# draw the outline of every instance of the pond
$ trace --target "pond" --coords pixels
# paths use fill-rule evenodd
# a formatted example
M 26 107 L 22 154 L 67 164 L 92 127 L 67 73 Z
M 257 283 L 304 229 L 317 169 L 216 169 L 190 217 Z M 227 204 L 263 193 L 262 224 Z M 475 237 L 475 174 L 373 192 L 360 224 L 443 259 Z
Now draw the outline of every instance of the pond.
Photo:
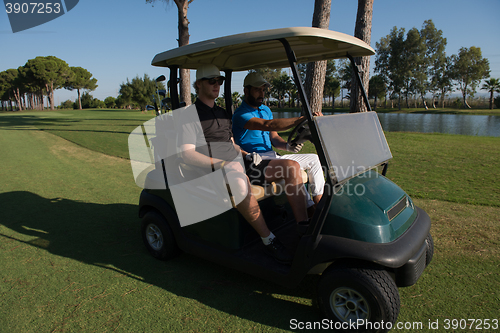
M 384 131 L 398 131 L 409 132 L 432 133 L 440 133 L 479 136 L 487 136 L 500 137 L 500 116 L 466 115 L 444 114 L 426 114 L 384 113 L 379 113 L 378 116 Z M 273 112 L 274 118 L 287 118 L 300 116 L 300 112 Z M 336 113 L 324 113 L 327 115 Z

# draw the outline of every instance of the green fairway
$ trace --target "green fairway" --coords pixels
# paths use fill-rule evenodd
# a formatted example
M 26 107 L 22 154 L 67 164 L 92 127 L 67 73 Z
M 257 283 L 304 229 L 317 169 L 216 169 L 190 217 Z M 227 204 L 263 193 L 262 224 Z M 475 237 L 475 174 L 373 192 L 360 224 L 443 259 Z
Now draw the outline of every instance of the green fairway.
M 297 289 L 287 289 L 184 254 L 171 261 L 163 262 L 153 259 L 141 243 L 137 206 L 140 189 L 135 185 L 128 158 L 127 139 L 130 131 L 153 116 L 135 111 L 110 110 L 70 110 L 72 111 L 0 113 L 0 151 L 2 158 L 0 176 L 0 332 L 275 332 L 290 331 L 290 319 L 306 322 L 323 320 L 310 300 L 315 296 L 317 276 L 307 276 Z M 446 319 L 499 319 L 500 187 L 497 177 L 500 170 L 500 139 L 450 135 L 397 133 L 386 133 L 394 157 L 390 164 L 387 176 L 408 192 L 431 217 L 435 249 L 434 259 L 415 286 L 400 289 L 402 306 L 398 321 L 402 323 L 422 323 L 423 331 L 429 331 L 428 324 L 439 319 L 439 332 L 463 331 L 444 328 Z M 313 145 L 307 144 L 303 152 L 313 152 Z M 422 331 L 415 324 L 412 329 L 399 331 Z M 465 331 L 489 332 L 472 328 Z

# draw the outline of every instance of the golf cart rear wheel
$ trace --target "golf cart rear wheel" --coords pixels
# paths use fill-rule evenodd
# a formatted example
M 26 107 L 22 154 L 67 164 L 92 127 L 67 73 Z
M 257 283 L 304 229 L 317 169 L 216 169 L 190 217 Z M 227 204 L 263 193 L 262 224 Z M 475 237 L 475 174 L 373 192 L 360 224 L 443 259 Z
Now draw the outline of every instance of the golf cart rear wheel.
M 400 308 L 400 301 L 397 286 L 386 270 L 374 268 L 333 267 L 324 272 L 319 283 L 318 292 L 318 305 L 325 316 L 336 323 L 336 327 L 356 332 L 386 332 L 395 324 Z
M 155 211 L 149 211 L 143 216 L 141 223 L 141 231 L 143 240 L 146 247 L 152 256 L 160 260 L 168 260 L 178 255 L 180 251 L 177 245 L 172 231 L 168 223 L 162 215 Z

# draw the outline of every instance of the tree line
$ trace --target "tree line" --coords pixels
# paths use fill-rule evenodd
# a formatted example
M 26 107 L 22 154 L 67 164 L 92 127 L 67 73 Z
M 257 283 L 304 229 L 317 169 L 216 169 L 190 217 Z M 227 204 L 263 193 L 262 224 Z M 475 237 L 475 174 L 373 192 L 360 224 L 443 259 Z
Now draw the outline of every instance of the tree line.
M 462 103 L 464 107 L 470 108 L 467 99 L 474 96 L 482 80 L 489 77 L 489 60 L 482 57 L 481 48 L 473 46 L 469 48 L 462 47 L 456 55 L 447 56 L 445 50 L 447 42 L 441 30 L 437 30 L 432 20 L 427 20 L 420 31 L 414 27 L 405 34 L 405 29 L 394 27 L 389 34 L 376 43 L 376 50 L 374 75 L 370 77 L 367 94 L 377 103 L 378 99 L 385 98 L 397 102 L 399 110 L 404 103 L 409 109 L 411 100 L 421 99 L 423 107 L 427 109 L 426 98 L 430 97 L 432 101 L 432 107 L 436 107 L 436 100 L 443 108 L 446 99 L 452 91 L 459 91 L 462 95 Z M 339 97 L 342 103 L 344 99 L 350 99 L 350 93 L 343 95 L 344 89 L 351 91 L 352 71 L 350 63 L 346 60 L 329 60 L 327 64 L 323 94 L 328 103 L 334 107 L 335 99 Z M 290 107 L 294 106 L 298 99 L 294 85 L 290 76 L 281 69 L 276 70 L 258 70 L 272 85 L 269 96 L 276 100 L 278 107 L 284 107 L 286 98 Z M 500 92 L 500 79 L 490 78 L 484 82 L 480 88 L 489 92 L 489 107 L 493 108 L 493 92 Z M 305 64 L 300 64 L 299 69 L 303 83 L 305 85 Z
M 409 97 L 413 95 L 421 98 L 424 108 L 428 108 L 425 101 L 425 95 L 430 94 L 433 100 L 439 99 L 442 107 L 446 96 L 456 89 L 461 92 L 464 107 L 470 108 L 467 102 L 467 97 L 473 97 L 481 81 L 488 78 L 490 70 L 488 59 L 483 58 L 479 47 L 462 47 L 457 54 L 447 56 L 445 49 L 447 42 L 442 31 L 437 29 L 431 19 L 423 23 L 422 29 L 412 28 L 405 35 L 405 29 L 394 27 L 389 34 L 376 43 L 375 73 L 379 76 L 374 83 L 378 96 L 388 94 L 391 98 L 396 99 L 401 110 L 402 99 L 406 100 L 406 107 L 409 107 Z
M 3 109 L 10 106 L 11 111 L 14 103 L 19 110 L 30 109 L 43 109 L 44 105 L 44 97 L 46 96 L 51 110 L 55 109 L 54 91 L 63 88 L 70 90 L 77 90 L 78 94 L 77 100 L 79 109 L 82 109 L 81 91 L 94 91 L 97 87 L 97 81 L 89 71 L 81 67 L 70 67 L 65 61 L 53 56 L 39 56 L 33 59 L 29 59 L 24 66 L 21 66 L 16 69 L 10 69 L 0 72 L 0 99 Z

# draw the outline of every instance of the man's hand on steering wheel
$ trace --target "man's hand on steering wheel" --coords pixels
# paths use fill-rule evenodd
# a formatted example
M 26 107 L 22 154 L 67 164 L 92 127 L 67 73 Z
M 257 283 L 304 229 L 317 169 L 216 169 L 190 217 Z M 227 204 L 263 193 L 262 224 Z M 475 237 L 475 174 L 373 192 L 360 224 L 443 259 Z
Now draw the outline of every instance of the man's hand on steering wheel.
M 304 144 L 304 143 L 297 144 L 291 143 L 287 143 L 286 146 L 286 150 L 289 152 L 298 153 L 302 148 Z

